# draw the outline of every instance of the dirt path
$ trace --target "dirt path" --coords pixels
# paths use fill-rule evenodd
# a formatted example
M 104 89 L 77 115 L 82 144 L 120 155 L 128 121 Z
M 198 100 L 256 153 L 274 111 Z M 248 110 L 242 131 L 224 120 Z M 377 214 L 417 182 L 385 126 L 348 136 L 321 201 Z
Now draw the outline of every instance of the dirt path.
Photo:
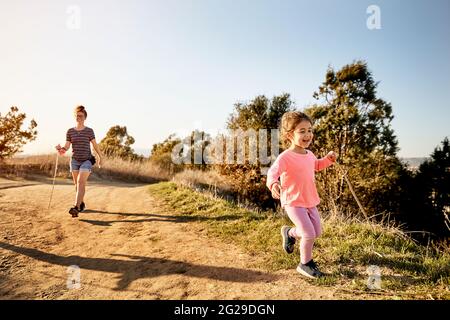
M 73 202 L 74 189 L 69 180 L 58 180 L 53 197 L 52 207 L 48 212 L 47 207 L 51 186 L 50 181 L 17 183 L 2 179 L 0 186 L 0 299 L 22 298 L 27 299 L 43 298 L 48 299 L 322 299 L 355 298 L 336 293 L 332 288 L 311 285 L 296 274 L 295 270 L 268 273 L 249 266 L 257 258 L 248 255 L 238 248 L 207 237 L 198 231 L 201 226 L 193 222 L 186 222 L 170 212 L 165 212 L 158 200 L 149 196 L 146 185 L 96 181 L 89 184 L 85 200 L 88 210 L 77 219 L 72 219 L 67 210 Z M 80 269 L 80 289 L 68 289 L 66 283 L 69 275 L 67 267 L 76 264 Z

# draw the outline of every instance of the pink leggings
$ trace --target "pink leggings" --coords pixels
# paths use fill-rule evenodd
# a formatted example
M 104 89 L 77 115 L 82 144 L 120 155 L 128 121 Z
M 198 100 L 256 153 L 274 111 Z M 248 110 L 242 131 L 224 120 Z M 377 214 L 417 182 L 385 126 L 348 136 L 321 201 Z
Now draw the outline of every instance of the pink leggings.
M 289 231 L 289 236 L 297 238 L 301 238 L 300 245 L 300 259 L 302 264 L 309 262 L 312 258 L 312 250 L 315 239 L 321 235 L 321 228 L 320 217 L 318 211 L 316 207 L 309 208 L 285 206 L 285 209 L 291 221 L 295 224 L 295 228 L 291 228 Z

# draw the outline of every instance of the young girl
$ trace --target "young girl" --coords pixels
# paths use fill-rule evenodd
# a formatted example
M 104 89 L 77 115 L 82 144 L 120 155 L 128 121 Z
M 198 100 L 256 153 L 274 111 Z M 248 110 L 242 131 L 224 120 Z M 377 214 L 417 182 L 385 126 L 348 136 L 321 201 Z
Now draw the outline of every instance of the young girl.
M 77 106 L 74 111 L 77 123 L 76 127 L 70 128 L 66 134 L 66 142 L 63 148 L 59 144 L 55 147 L 60 155 L 63 155 L 69 148 L 72 143 L 72 156 L 70 162 L 70 169 L 76 189 L 75 205 L 68 212 L 74 217 L 78 217 L 78 213 L 85 209 L 85 205 L 84 201 L 85 190 L 88 178 L 92 170 L 94 159 L 91 152 L 90 143 L 92 144 L 98 156 L 96 160 L 101 167 L 102 155 L 96 142 L 94 130 L 84 125 L 85 120 L 87 117 L 87 112 L 83 106 Z
M 281 231 L 283 249 L 289 254 L 293 252 L 296 239 L 300 239 L 300 263 L 297 268 L 298 273 L 310 278 L 316 278 L 323 275 L 312 258 L 312 250 L 315 239 L 320 236 L 321 232 L 320 216 L 316 207 L 320 201 L 315 184 L 314 172 L 322 170 L 333 164 L 336 160 L 336 155 L 332 150 L 323 159 L 317 159 L 313 153 L 307 149 L 313 139 L 312 122 L 307 115 L 301 112 L 294 111 L 285 113 L 282 117 L 281 124 L 281 136 L 283 144 L 287 149 L 279 155 L 269 170 L 267 176 L 267 185 L 275 199 L 281 199 L 281 205 L 286 211 L 290 219 L 294 223 L 295 227 L 282 226 Z M 280 176 L 281 183 L 277 182 Z

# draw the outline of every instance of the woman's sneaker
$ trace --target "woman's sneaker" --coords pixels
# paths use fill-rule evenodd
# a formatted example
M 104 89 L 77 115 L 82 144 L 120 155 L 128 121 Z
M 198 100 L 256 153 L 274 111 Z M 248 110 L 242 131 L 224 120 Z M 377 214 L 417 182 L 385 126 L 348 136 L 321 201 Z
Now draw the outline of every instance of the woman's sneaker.
M 69 211 L 69 212 L 72 216 L 72 218 L 78 217 L 78 214 L 80 210 L 79 210 L 77 206 L 72 207 Z
M 84 202 L 81 202 L 79 212 L 80 212 L 84 211 L 85 207 L 86 207 Z
M 324 275 L 318 268 L 318 267 L 315 262 L 311 259 L 308 263 L 304 264 L 300 263 L 297 267 L 297 272 L 309 278 L 315 279 L 324 276 Z
M 288 226 L 284 226 L 281 228 L 282 242 L 282 246 L 285 252 L 286 252 L 289 254 L 291 254 L 294 250 L 294 246 L 296 242 L 296 239 L 290 236 L 289 235 L 289 230 L 292 229 Z

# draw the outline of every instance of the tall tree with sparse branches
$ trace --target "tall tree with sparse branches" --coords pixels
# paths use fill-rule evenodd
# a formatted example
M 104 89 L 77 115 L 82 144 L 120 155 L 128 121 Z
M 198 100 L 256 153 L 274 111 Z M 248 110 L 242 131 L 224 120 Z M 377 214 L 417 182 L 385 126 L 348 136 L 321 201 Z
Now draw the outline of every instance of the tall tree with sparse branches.
M 128 160 L 143 160 L 143 157 L 134 153 L 134 151 L 130 146 L 134 144 L 135 140 L 132 136 L 128 134 L 127 127 L 117 125 L 110 128 L 105 136 L 99 144 L 101 151 L 107 156 L 113 156 Z
M 330 169 L 330 174 L 319 175 L 318 184 L 325 194 L 330 195 L 325 203 L 329 209 L 335 208 L 337 204 L 356 209 L 349 211 L 357 212 L 358 210 L 342 175 L 347 174 L 354 183 L 355 190 L 371 214 L 393 213 L 399 208 L 396 200 L 392 199 L 392 193 L 396 191 L 391 188 L 395 183 L 402 165 L 396 155 L 398 149 L 397 140 L 391 125 L 393 117 L 391 104 L 377 96 L 377 84 L 365 61 L 356 61 L 343 67 L 337 71 L 330 67 L 326 73 L 325 80 L 313 96 L 319 102 L 309 107 L 304 111 L 314 119 L 315 141 L 312 148 L 317 154 L 322 155 L 329 150 L 334 150 L 338 155 L 338 160 L 343 166 L 344 171 L 340 172 L 335 168 Z

